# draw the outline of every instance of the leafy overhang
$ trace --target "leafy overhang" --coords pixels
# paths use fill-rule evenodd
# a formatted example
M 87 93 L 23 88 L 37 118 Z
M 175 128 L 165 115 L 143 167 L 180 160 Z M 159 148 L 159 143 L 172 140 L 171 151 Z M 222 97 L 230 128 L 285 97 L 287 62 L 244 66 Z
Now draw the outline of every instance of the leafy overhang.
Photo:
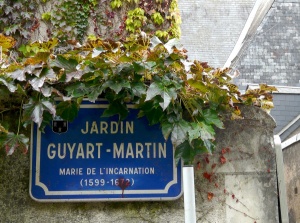
M 224 128 L 221 114 L 225 111 L 232 113 L 232 119 L 242 118 L 237 104 L 256 105 L 268 110 L 273 107 L 271 94 L 277 88 L 261 84 L 259 89 L 249 90 L 243 95 L 231 80 L 230 69 L 214 69 L 205 62 L 188 60 L 186 52 L 177 39 L 172 39 L 165 43 L 155 36 L 150 37 L 143 32 L 137 35 L 131 35 L 124 41 L 117 41 L 98 39 L 92 39 L 83 45 L 74 45 L 71 49 L 61 52 L 58 39 L 52 39 L 46 42 L 36 42 L 19 47 L 19 54 L 24 55 L 17 61 L 11 59 L 9 49 L 13 47 L 14 40 L 10 37 L 1 35 L 1 42 L 5 47 L 3 60 L 1 61 L 0 80 L 1 101 L 12 96 L 14 99 L 13 103 L 3 103 L 0 113 L 18 111 L 19 117 L 16 121 L 19 130 L 15 133 L 10 131 L 8 122 L 12 120 L 2 119 L 0 123 L 0 145 L 6 148 L 7 154 L 12 154 L 17 147 L 22 148 L 27 152 L 29 140 L 22 132 L 21 126 L 25 127 L 33 121 L 43 130 L 55 116 L 59 116 L 65 120 L 71 121 L 76 118 L 81 102 L 85 98 L 92 102 L 101 97 L 107 98 L 109 105 L 101 116 L 106 117 L 118 115 L 120 121 L 127 117 L 128 112 L 127 103 L 133 103 L 139 111 L 138 117 L 146 116 L 150 125 L 160 124 L 165 141 L 170 138 L 175 150 L 175 157 L 177 162 L 181 157 L 186 164 L 192 163 L 197 154 L 212 152 L 214 148 L 215 128 Z M 54 99 L 58 97 L 62 99 L 58 104 Z

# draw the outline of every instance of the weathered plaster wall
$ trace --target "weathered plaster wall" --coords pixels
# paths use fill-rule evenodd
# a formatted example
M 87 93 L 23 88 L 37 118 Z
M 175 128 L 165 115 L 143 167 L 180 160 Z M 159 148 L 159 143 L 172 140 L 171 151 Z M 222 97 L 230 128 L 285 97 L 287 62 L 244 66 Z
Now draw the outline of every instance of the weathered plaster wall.
M 198 159 L 202 168 L 197 173 L 196 183 L 198 192 L 197 197 L 198 198 L 197 207 L 200 213 L 199 218 L 199 222 L 251 223 L 255 222 L 271 223 L 278 222 L 277 198 L 275 164 L 275 154 L 273 148 L 273 141 L 272 130 L 276 125 L 270 116 L 256 108 L 249 110 L 247 108 L 242 110 L 246 119 L 226 122 L 226 129 L 218 131 L 217 144 L 218 146 L 213 156 L 203 156 Z M 206 173 L 213 173 L 209 180 L 203 175 Z M 210 193 L 214 193 L 214 198 L 209 201 Z
M 288 205 L 289 215 L 289 219 L 290 223 L 295 223 L 300 222 L 300 209 L 299 211 L 300 203 L 300 175 L 299 168 L 300 170 L 299 153 L 300 143 L 298 140 L 298 142 L 291 145 L 283 150 L 284 167 L 285 179 L 287 191 Z
M 257 107 L 247 107 L 242 109 L 244 119 L 225 122 L 226 129 L 218 131 L 216 141 L 217 147 L 213 155 L 207 156 L 199 156 L 195 161 L 195 184 L 196 192 L 197 222 L 203 223 L 207 222 L 230 223 L 271 223 L 278 222 L 277 192 L 276 185 L 275 156 L 273 146 L 273 131 L 275 124 L 272 118 Z M 29 196 L 29 155 L 25 155 L 16 153 L 11 156 L 7 156 L 1 150 L 0 163 L 0 222 L 11 223 L 50 223 L 54 222 L 77 223 L 116 222 L 120 223 L 131 222 L 135 223 L 148 222 L 158 223 L 165 222 L 184 222 L 184 214 L 183 197 L 175 201 L 159 202 L 130 202 L 58 203 L 39 203 L 32 200 Z

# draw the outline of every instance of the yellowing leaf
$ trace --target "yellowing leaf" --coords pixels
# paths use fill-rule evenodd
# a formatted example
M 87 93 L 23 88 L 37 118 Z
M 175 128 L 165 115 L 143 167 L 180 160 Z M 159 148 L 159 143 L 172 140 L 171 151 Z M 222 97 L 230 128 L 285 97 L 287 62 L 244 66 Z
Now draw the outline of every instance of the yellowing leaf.
M 200 75 L 199 78 L 200 76 L 200 80 L 202 80 L 202 75 L 201 75 L 204 70 L 204 69 L 200 61 L 196 61 L 196 59 L 193 64 L 192 64 L 190 69 L 192 73 L 199 75 Z
M 262 91 L 266 91 L 271 92 L 278 91 L 276 87 L 272 86 L 268 86 L 267 84 L 260 84 L 260 88 Z
M 3 132 L 1 133 L 6 133 L 7 135 L 8 131 L 0 124 L 0 133 Z
M 36 52 L 50 52 L 56 45 L 57 47 L 58 41 L 58 39 L 53 39 L 49 40 L 50 41 L 39 43 L 41 42 L 35 42 L 31 44 L 30 45 L 31 48 L 35 48 L 36 50 Z
M 274 108 L 274 105 L 272 101 L 268 101 L 265 100 L 261 101 L 261 108 L 267 112 L 269 113 L 272 108 Z
M 231 120 L 235 120 L 244 119 L 243 117 L 238 115 L 234 113 L 232 113 Z
M 0 45 L 2 48 L 2 52 L 6 53 L 8 50 L 8 49 L 12 48 L 15 44 L 16 43 L 15 39 L 9 36 L 6 36 L 0 33 Z
M 230 84 L 227 84 L 228 89 L 229 87 L 230 92 L 235 93 L 239 92 L 239 91 L 238 87 L 234 84 L 228 83 Z
M 49 58 L 50 54 L 49 52 L 39 52 L 33 57 L 29 58 L 25 61 L 24 65 L 33 65 L 38 64 L 42 62 L 47 62 L 48 58 Z

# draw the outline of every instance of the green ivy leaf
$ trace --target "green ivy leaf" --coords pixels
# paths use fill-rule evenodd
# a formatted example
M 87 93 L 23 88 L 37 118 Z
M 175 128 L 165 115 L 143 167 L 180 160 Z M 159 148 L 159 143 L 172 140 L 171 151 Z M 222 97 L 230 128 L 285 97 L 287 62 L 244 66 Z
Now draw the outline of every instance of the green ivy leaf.
M 77 70 L 73 72 L 68 72 L 66 75 L 66 82 L 70 82 L 73 78 L 77 80 L 79 80 L 84 74 L 84 72 L 80 70 Z
M 53 70 L 52 69 L 44 68 L 41 71 L 39 76 L 34 78 L 31 80 L 29 80 L 29 82 L 34 90 L 40 92 L 42 87 L 43 87 L 46 80 L 54 79 L 56 76 Z
M 19 84 L 17 84 L 17 88 L 16 92 L 21 95 L 23 96 L 27 96 L 26 92 L 23 87 Z
M 17 135 L 11 132 L 10 132 L 6 134 L 0 134 L 0 144 L 2 148 L 3 146 L 6 150 L 7 155 L 12 155 L 14 152 L 16 148 L 22 148 L 24 153 L 26 153 L 28 150 L 29 142 L 29 138 L 22 134 L 17 134 Z
M 116 81 L 110 80 L 104 83 L 103 86 L 105 88 L 109 87 L 111 89 L 117 94 L 124 88 L 130 88 L 130 83 L 127 81 L 123 79 L 119 79 Z
M 214 139 L 215 132 L 212 126 L 210 125 L 208 125 L 203 122 L 200 122 L 196 123 L 192 123 L 191 125 L 192 127 L 190 131 L 188 132 L 189 136 L 189 140 L 191 143 L 194 139 L 198 139 L 201 138 L 202 140 L 213 139 Z
M 151 70 L 156 64 L 156 63 L 152 61 L 147 61 L 149 62 L 133 62 L 134 71 L 137 73 L 142 74 L 147 70 Z
M 70 100 L 72 101 L 65 101 L 61 102 L 57 105 L 56 112 L 57 110 L 57 115 L 61 117 L 64 120 L 70 121 L 71 122 L 76 118 L 81 104 L 76 101 Z
M 21 81 L 25 81 L 26 79 L 24 70 L 18 69 L 10 73 L 8 73 L 8 76 L 14 79 L 15 80 Z
M 181 119 L 173 124 L 173 128 L 171 136 L 171 140 L 173 144 L 173 145 L 177 146 L 186 140 L 188 136 L 188 132 L 189 132 L 191 128 L 189 124 L 189 123 L 184 120 Z
M 78 64 L 78 62 L 74 59 L 67 59 L 64 57 L 60 55 L 58 55 L 55 60 L 52 61 L 51 64 L 52 67 L 56 67 L 65 69 L 66 72 L 69 73 L 73 72 L 77 70 L 76 67 Z
M 213 127 L 214 126 L 209 125 L 205 124 L 207 123 L 201 122 L 199 123 L 198 124 L 199 128 L 200 126 L 200 131 L 201 139 L 205 140 L 207 139 L 211 140 L 215 139 L 215 131 Z
M 23 115 L 25 120 L 31 120 L 39 125 L 37 126 L 40 127 L 43 120 L 43 113 L 45 110 L 49 112 L 54 117 L 56 114 L 56 110 L 55 106 L 50 99 L 46 98 L 38 99 L 34 98 L 30 98 L 30 100 L 28 104 L 24 104 L 23 109 L 25 110 L 24 111 Z
M 173 125 L 174 127 L 173 123 L 165 122 L 163 123 L 162 124 L 162 132 L 165 140 L 169 140 L 168 139 L 173 129 Z
M 40 89 L 44 84 L 44 82 L 46 78 L 44 75 L 44 77 L 38 78 L 39 77 L 34 78 L 31 80 L 29 82 L 33 89 L 37 91 L 40 91 Z
M 44 130 L 46 126 L 50 125 L 53 119 L 53 116 L 48 112 L 43 112 L 43 119 L 40 127 L 39 130 L 44 133 Z
M 176 147 L 175 154 L 175 162 L 178 163 L 180 159 L 182 159 L 185 165 L 192 164 L 195 156 L 197 153 L 191 145 L 191 144 L 186 140 L 180 144 Z
M 163 91 L 164 87 L 161 83 L 153 82 L 150 86 L 147 91 L 146 98 L 145 100 L 147 101 L 150 100 L 156 96 L 161 94 Z
M 127 116 L 128 114 L 128 110 L 126 104 L 119 102 L 121 101 L 115 100 L 117 101 L 110 102 L 108 107 L 103 113 L 101 117 L 110 117 L 118 114 L 119 116 L 120 120 L 124 120 Z
M 75 83 L 71 85 L 66 88 L 67 91 L 69 96 L 72 97 L 76 98 L 80 97 L 84 97 L 88 92 L 89 94 L 89 88 L 86 87 L 85 83 L 77 82 L 79 83 Z
M 181 158 L 183 160 L 185 165 L 189 165 L 193 164 L 194 158 L 196 155 L 206 153 L 208 152 L 211 153 L 214 145 L 211 142 L 207 140 L 207 144 L 208 143 L 210 142 L 208 149 L 204 146 L 206 146 L 206 142 L 200 139 L 197 139 L 190 142 L 187 140 L 186 140 L 182 143 L 176 147 L 175 154 L 175 159 L 177 164 Z
M 96 47 L 98 48 L 94 48 L 92 54 L 92 58 L 94 58 L 100 55 L 102 53 L 107 51 L 105 50 L 101 47 Z
M 168 107 L 172 100 L 175 100 L 177 96 L 176 91 L 174 88 L 166 88 L 164 92 L 161 93 L 161 97 L 163 98 L 163 102 L 160 103 L 160 105 L 163 109 L 164 110 Z
M 133 62 L 132 65 L 133 63 L 134 71 L 137 73 L 144 73 L 145 69 L 145 66 L 143 66 L 143 63 L 141 63 Z
M 162 44 L 161 40 L 156 36 L 153 36 L 150 40 L 150 45 L 151 43 L 150 49 L 153 50 L 157 45 Z
M 141 82 L 134 82 L 136 83 L 132 83 L 131 87 L 132 91 L 135 96 L 142 97 L 142 95 L 146 94 L 146 89 L 145 85 Z
M 215 147 L 215 145 L 211 140 L 207 139 L 208 140 L 203 140 L 204 146 L 207 152 L 211 154 L 213 151 Z
M 159 123 L 162 118 L 164 113 L 163 112 L 162 108 L 159 106 L 158 102 L 154 101 L 147 101 L 139 105 L 139 106 L 140 111 L 138 117 L 146 116 L 150 125 L 153 125 Z
M 221 129 L 225 128 L 224 127 L 224 125 L 217 113 L 217 112 L 211 109 L 205 109 L 207 110 L 203 110 L 203 116 L 205 120 L 206 123 L 208 124 L 212 124 Z
M 162 82 L 154 81 L 150 86 L 147 91 L 146 97 L 146 101 L 150 100 L 155 97 L 155 96 L 160 95 L 163 100 L 164 101 L 160 103 L 160 105 L 163 109 L 164 110 L 168 107 L 172 99 L 175 100 L 177 96 L 177 94 L 175 88 L 169 87 L 165 87 L 163 83 Z
M 164 46 L 167 50 L 169 54 L 173 53 L 173 49 L 174 47 L 177 48 L 177 49 L 182 47 L 181 43 L 180 45 L 180 40 L 178 39 L 173 39 L 169 40 L 165 45 L 164 43 Z
M 204 82 L 198 80 L 190 79 L 189 78 L 188 83 L 189 85 L 199 90 L 200 92 L 205 93 L 209 91 L 209 89 L 205 84 Z
M 189 141 L 190 143 L 195 139 L 197 139 L 201 137 L 201 130 L 200 126 L 196 123 L 192 123 L 191 125 L 192 127 L 190 131 L 188 133 L 189 137 Z
M 3 84 L 7 87 L 9 91 L 13 93 L 14 92 L 18 89 L 17 88 L 14 84 L 14 82 L 10 80 L 7 80 L 3 77 L 4 78 L 0 77 L 0 82 L 2 82 L 2 84 Z
M 96 86 L 92 86 L 88 87 L 89 91 L 87 95 L 88 99 L 92 102 L 95 102 L 97 98 L 101 95 L 104 89 L 105 88 L 101 85 L 102 86 L 97 85 Z

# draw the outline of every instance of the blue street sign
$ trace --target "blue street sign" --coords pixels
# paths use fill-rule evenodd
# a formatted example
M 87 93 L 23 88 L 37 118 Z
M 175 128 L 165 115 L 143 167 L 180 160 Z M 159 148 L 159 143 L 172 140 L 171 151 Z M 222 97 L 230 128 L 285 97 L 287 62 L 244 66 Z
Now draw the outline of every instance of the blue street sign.
M 106 118 L 100 117 L 108 104 L 104 101 L 97 101 L 93 104 L 85 100 L 81 105 L 78 116 L 72 123 L 58 119 L 53 120 L 52 125 L 45 128 L 45 133 L 40 132 L 35 124 L 32 125 L 31 154 L 30 193 L 31 197 L 38 201 L 73 201 L 146 200 L 170 200 L 179 198 L 182 193 L 182 166 L 180 162 L 177 166 L 174 160 L 174 150 L 170 140 L 165 141 L 158 125 L 150 126 L 145 118 L 137 118 L 138 109 L 133 109 L 133 105 L 128 105 L 130 113 L 125 120 L 119 121 L 117 116 Z

